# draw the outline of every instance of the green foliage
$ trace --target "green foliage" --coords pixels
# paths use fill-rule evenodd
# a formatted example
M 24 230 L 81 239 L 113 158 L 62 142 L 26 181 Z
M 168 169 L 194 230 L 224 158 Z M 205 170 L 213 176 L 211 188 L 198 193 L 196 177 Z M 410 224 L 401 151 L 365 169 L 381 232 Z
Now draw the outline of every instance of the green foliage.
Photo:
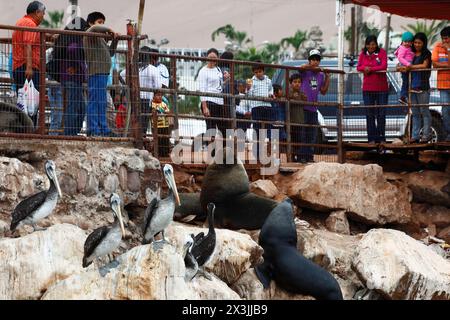
M 43 21 L 41 24 L 44 28 L 48 28 L 57 29 L 61 28 L 62 26 L 64 15 L 64 10 L 60 11 L 56 10 L 54 11 L 49 11 L 48 14 L 49 20 L 45 19 Z
M 237 31 L 232 25 L 228 24 L 227 25 L 220 27 L 214 31 L 211 35 L 211 37 L 212 41 L 216 41 L 215 40 L 218 35 L 223 34 L 227 40 L 233 43 L 237 43 L 237 46 L 242 47 L 242 45 L 250 42 L 250 40 L 247 36 L 247 32 Z
M 307 31 L 305 31 L 297 30 L 293 37 L 289 37 L 283 38 L 280 43 L 284 48 L 288 48 L 290 46 L 294 47 L 295 53 L 298 53 L 300 49 L 305 42 L 308 38 L 308 34 Z
M 443 20 L 438 22 L 437 20 L 433 20 L 429 26 L 425 19 L 424 21 L 418 21 L 414 24 L 407 24 L 406 26 L 402 26 L 402 30 L 409 31 L 414 34 L 421 32 L 425 33 L 428 39 L 428 46 L 432 45 L 440 39 L 440 31 L 449 24 L 449 20 Z
M 198 96 L 180 96 L 178 97 L 177 106 L 179 114 L 183 114 L 200 115 L 200 97 Z

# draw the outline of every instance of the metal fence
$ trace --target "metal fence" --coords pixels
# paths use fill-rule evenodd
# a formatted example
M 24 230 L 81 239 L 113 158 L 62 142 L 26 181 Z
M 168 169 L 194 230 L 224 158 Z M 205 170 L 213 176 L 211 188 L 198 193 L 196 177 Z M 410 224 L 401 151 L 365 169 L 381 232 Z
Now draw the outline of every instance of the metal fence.
M 407 77 L 391 68 L 385 73 L 388 88 L 383 97 L 362 91 L 363 74 L 352 70 L 338 70 L 331 68 L 305 70 L 297 65 L 279 65 L 182 55 L 161 54 L 139 44 L 146 37 L 137 35 L 133 24 L 128 24 L 127 35 L 114 38 L 107 34 L 1 26 L 10 35 L 0 40 L 0 135 L 18 137 L 47 137 L 56 139 L 87 140 L 133 140 L 138 148 L 145 147 L 162 159 L 171 157 L 185 163 L 204 162 L 211 153 L 212 142 L 217 146 L 224 143 L 235 148 L 246 163 L 262 163 L 258 147 L 279 154 L 280 162 L 344 161 L 343 146 L 345 141 L 379 143 L 396 141 L 411 142 L 415 122 L 429 119 L 428 113 L 417 111 L 430 109 L 430 131 L 426 123 L 420 125 L 419 139 L 435 142 L 446 140 L 443 114 L 449 98 L 438 89 L 435 69 L 431 70 L 429 101 L 410 84 L 415 80 L 410 72 Z M 33 79 L 40 94 L 38 108 L 30 111 L 22 106 L 23 95 L 24 69 L 21 75 L 12 72 L 12 32 L 34 32 L 39 42 L 33 49 L 39 59 Z M 329 90 L 320 94 L 317 102 L 311 102 L 311 97 L 305 97 L 293 75 L 303 73 L 300 81 L 310 81 L 306 84 L 318 91 L 329 76 Z M 404 101 L 400 102 L 402 86 L 405 79 L 410 79 Z M 374 130 L 380 130 L 380 135 L 373 138 Z M 304 77 L 307 70 L 310 77 Z

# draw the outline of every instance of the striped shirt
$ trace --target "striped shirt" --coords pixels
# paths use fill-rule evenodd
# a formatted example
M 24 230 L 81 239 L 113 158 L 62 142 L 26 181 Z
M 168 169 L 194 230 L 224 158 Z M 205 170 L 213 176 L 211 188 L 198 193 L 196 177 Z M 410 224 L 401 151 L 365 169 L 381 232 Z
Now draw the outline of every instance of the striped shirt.
M 252 81 L 252 86 L 248 92 L 248 96 L 261 97 L 268 97 L 272 95 L 273 95 L 273 91 L 272 82 L 270 78 L 265 75 L 264 74 L 263 80 L 259 79 L 255 76 L 253 76 Z M 259 106 L 271 107 L 272 106 L 270 102 L 260 101 L 247 101 L 250 107 L 250 109 Z

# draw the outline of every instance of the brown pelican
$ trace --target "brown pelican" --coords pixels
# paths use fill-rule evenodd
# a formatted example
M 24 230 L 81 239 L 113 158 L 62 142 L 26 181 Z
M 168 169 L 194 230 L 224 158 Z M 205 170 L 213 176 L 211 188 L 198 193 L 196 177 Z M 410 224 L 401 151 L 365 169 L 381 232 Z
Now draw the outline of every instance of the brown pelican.
M 45 170 L 50 182 L 50 188 L 46 191 L 42 191 L 23 200 L 17 205 L 12 214 L 12 219 L 10 229 L 12 232 L 19 226 L 23 224 L 28 224 L 32 226 L 34 230 L 45 230 L 45 228 L 38 228 L 36 225 L 37 222 L 51 214 L 55 207 L 57 202 L 58 196 L 62 196 L 56 173 L 56 168 L 55 163 L 51 160 L 47 160 L 45 164 Z
M 169 195 L 164 199 L 154 198 L 146 209 L 144 218 L 143 231 L 144 236 L 142 243 L 147 244 L 153 242 L 156 235 L 161 232 L 163 239 L 156 242 L 167 242 L 164 236 L 164 229 L 172 222 L 176 204 L 180 205 L 179 197 L 174 177 L 172 165 L 166 164 L 163 169 L 163 173 L 169 188 Z
M 83 267 L 85 268 L 91 264 L 95 259 L 110 254 L 119 247 L 122 238 L 125 234 L 125 231 L 121 213 L 121 202 L 120 198 L 117 194 L 113 193 L 110 199 L 111 208 L 114 215 L 114 223 L 110 226 L 103 226 L 96 229 L 88 236 L 85 242 L 84 247 Z
M 205 236 L 203 232 L 201 232 L 195 236 L 192 233 L 191 236 L 194 242 L 189 252 L 190 252 L 198 264 L 199 272 L 203 274 L 207 279 L 211 280 L 211 276 L 204 271 L 203 267 L 209 260 L 212 256 L 214 252 L 216 243 L 216 236 L 214 226 L 214 216 L 215 206 L 212 202 L 207 205 L 208 215 L 208 225 L 209 227 L 208 234 Z M 186 265 L 186 259 L 185 262 Z
M 183 248 L 183 253 L 184 261 L 186 269 L 185 278 L 186 281 L 191 281 L 196 275 L 198 271 L 198 264 L 191 251 L 194 242 L 193 238 L 189 237 Z

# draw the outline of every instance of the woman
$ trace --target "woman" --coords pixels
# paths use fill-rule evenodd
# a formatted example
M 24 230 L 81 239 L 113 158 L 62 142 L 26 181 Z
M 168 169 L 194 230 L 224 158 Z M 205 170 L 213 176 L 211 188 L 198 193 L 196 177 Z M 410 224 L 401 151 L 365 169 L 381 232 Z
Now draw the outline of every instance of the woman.
M 83 46 L 83 37 L 80 35 L 63 35 L 59 36 L 55 43 L 54 59 L 59 62 L 59 69 L 61 73 L 60 78 L 62 86 L 66 93 L 67 101 L 67 107 L 64 114 L 64 135 L 76 135 L 80 132 L 85 115 L 86 109 L 86 104 L 83 93 L 83 82 L 86 82 L 86 67 Z M 76 17 L 66 26 L 64 30 L 77 31 L 86 31 L 88 27 L 87 22 L 82 18 Z
M 427 69 L 431 67 L 431 53 L 427 47 L 428 41 L 426 35 L 423 33 L 417 33 L 413 39 L 413 45 L 412 49 L 415 55 L 412 64 L 406 67 L 398 67 L 399 71 L 404 72 L 412 71 L 411 76 L 411 101 L 412 105 L 421 104 L 429 104 L 430 96 L 430 84 L 429 82 L 431 71 L 413 71 L 419 69 Z M 431 114 L 428 106 L 420 107 L 416 107 L 412 106 L 412 132 L 411 143 L 428 143 L 431 139 Z M 421 117 L 423 120 L 423 131 L 422 136 L 420 139 Z
M 366 108 L 366 114 L 368 141 L 370 143 L 377 143 L 385 141 L 385 125 L 386 111 L 384 107 L 370 107 L 373 105 L 387 105 L 388 97 L 388 86 L 387 77 L 385 72 L 378 72 L 387 70 L 387 56 L 386 51 L 378 46 L 377 37 L 372 35 L 367 37 L 365 42 L 365 46 L 359 56 L 358 61 L 357 70 L 364 73 L 363 86 L 363 94 L 364 106 L 370 106 Z
M 211 93 L 222 93 L 223 91 L 222 84 L 223 86 L 223 74 L 216 61 L 212 60 L 208 61 L 207 65 L 201 68 L 198 75 L 199 91 Z M 222 97 L 201 97 L 201 111 L 205 117 L 223 117 L 224 115 L 223 104 L 224 102 Z M 224 128 L 225 130 L 225 125 L 223 121 L 206 119 L 207 129 L 215 129 L 217 125 L 223 136 L 225 135 Z M 217 49 L 211 47 L 207 52 L 207 57 L 211 59 L 217 59 L 219 55 Z

